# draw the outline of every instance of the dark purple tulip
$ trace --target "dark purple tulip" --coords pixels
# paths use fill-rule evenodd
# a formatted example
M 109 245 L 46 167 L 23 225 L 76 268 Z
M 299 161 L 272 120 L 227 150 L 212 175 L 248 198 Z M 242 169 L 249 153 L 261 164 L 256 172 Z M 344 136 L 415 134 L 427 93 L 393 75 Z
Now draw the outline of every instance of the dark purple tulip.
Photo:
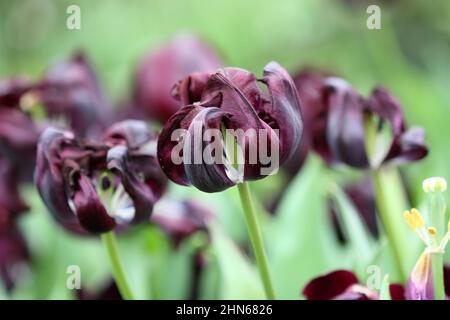
M 74 55 L 71 59 L 57 63 L 50 67 L 34 92 L 38 102 L 43 104 L 46 112 L 49 117 L 58 120 L 62 118 L 78 136 L 86 136 L 99 134 L 107 123 L 109 115 L 108 104 L 98 82 L 97 78 L 86 56 L 82 52 Z
M 221 60 L 213 49 L 199 38 L 189 34 L 184 34 L 178 36 L 158 50 L 149 54 L 142 59 L 138 66 L 135 83 L 134 94 L 134 103 L 136 108 L 142 111 L 152 119 L 165 123 L 173 114 L 179 110 L 180 104 L 172 97 L 171 93 L 173 85 L 193 72 L 197 72 L 214 71 L 222 65 Z
M 113 229 L 118 225 L 134 224 L 147 221 L 151 214 L 155 202 L 159 197 L 164 188 L 165 179 L 157 165 L 155 157 L 156 135 L 149 130 L 145 123 L 135 120 L 128 120 L 114 125 L 107 131 L 102 142 L 97 142 L 77 140 L 71 132 L 53 128 L 46 129 L 39 139 L 37 155 L 37 164 L 35 174 L 35 181 L 41 196 L 53 216 L 65 227 L 73 231 L 79 231 L 78 224 L 90 233 L 102 233 Z
M 406 128 L 402 107 L 398 100 L 382 87 L 375 88 L 369 98 L 361 97 L 345 80 L 335 77 L 329 77 L 323 72 L 305 70 L 295 77 L 295 81 L 303 107 L 302 111 L 305 119 L 305 137 L 302 142 L 302 146 L 296 153 L 297 167 L 291 165 L 294 173 L 309 150 L 315 150 L 329 164 L 340 162 L 356 168 L 377 167 L 388 163 L 399 164 L 419 160 L 426 156 L 428 151 L 425 142 L 423 128 Z M 392 132 L 392 141 L 385 151 L 378 148 L 370 160 L 366 152 L 365 131 L 365 120 L 370 117 L 376 118 L 378 130 L 389 125 Z
M 334 158 L 341 162 L 357 168 L 376 167 L 388 163 L 399 164 L 419 160 L 426 156 L 428 152 L 425 142 L 423 129 L 419 128 L 406 129 L 403 112 L 400 103 L 386 89 L 379 87 L 374 89 L 368 100 L 359 96 L 343 79 L 330 78 L 325 81 L 327 85 L 325 93 L 326 100 L 329 105 L 329 110 L 327 131 L 328 143 Z M 368 159 L 366 152 L 364 126 L 364 117 L 376 116 L 379 122 L 378 127 L 390 125 L 392 132 L 392 141 L 387 150 L 376 149 L 372 159 Z
M 303 295 L 309 300 L 378 300 L 378 294 L 359 284 L 359 282 L 355 274 L 347 270 L 337 270 L 318 277 L 310 281 L 303 290 Z
M 263 78 L 258 80 L 252 73 L 238 68 L 228 68 L 220 69 L 214 74 L 210 76 L 201 94 L 201 101 L 183 107 L 168 120 L 159 137 L 158 144 L 158 159 L 163 170 L 172 181 L 182 185 L 193 185 L 204 192 L 218 192 L 230 187 L 243 180 L 253 180 L 260 179 L 268 174 L 262 174 L 261 170 L 263 166 L 259 158 L 255 162 L 250 161 L 251 152 L 249 150 L 254 147 L 258 150 L 265 147 L 269 150 L 271 144 L 278 146 L 279 164 L 283 164 L 293 153 L 299 144 L 302 132 L 302 120 L 297 92 L 291 78 L 283 68 L 274 61 L 265 66 Z M 222 128 L 247 131 L 254 130 L 255 134 L 236 141 L 245 153 L 244 168 L 242 175 L 237 175 L 230 166 L 225 156 L 221 154 L 215 154 L 212 163 L 201 159 L 200 163 L 195 161 L 195 155 L 202 154 L 210 144 L 206 141 L 202 141 L 204 134 L 210 129 L 222 130 Z M 181 143 L 183 151 L 183 163 L 173 163 L 173 153 Z M 184 129 L 186 134 L 177 140 L 172 136 L 180 129 Z M 213 141 L 225 145 L 221 133 L 219 137 L 214 137 Z M 268 92 L 263 92 L 258 86 L 259 81 L 266 85 Z M 279 130 L 279 137 L 275 132 Z
M 179 201 L 173 200 L 165 199 L 158 202 L 150 221 L 157 225 L 166 233 L 170 236 L 176 246 L 180 246 L 180 243 L 196 232 L 201 231 L 207 232 L 206 220 L 214 218 L 214 215 L 210 209 L 198 201 L 190 200 Z

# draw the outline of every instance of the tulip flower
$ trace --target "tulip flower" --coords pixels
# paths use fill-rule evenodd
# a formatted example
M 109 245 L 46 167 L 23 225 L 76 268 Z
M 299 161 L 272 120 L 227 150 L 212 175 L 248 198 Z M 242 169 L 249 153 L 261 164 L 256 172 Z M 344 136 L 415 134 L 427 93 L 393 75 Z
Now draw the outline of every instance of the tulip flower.
M 284 69 L 274 61 L 265 66 L 263 78 L 259 80 L 267 86 L 267 94 L 258 88 L 256 76 L 246 70 L 235 68 L 224 68 L 209 77 L 201 93 L 201 100 L 183 107 L 168 120 L 159 137 L 158 144 L 158 158 L 163 170 L 172 181 L 182 185 L 193 185 L 205 192 L 219 192 L 243 181 L 260 179 L 271 173 L 262 174 L 264 165 L 261 158 L 251 161 L 251 149 L 256 146 L 260 150 L 268 145 L 278 146 L 273 155 L 279 156 L 279 165 L 283 164 L 298 146 L 302 131 L 302 121 L 297 93 L 292 80 Z M 240 128 L 245 133 L 254 130 L 255 134 L 250 134 L 247 138 L 237 142 L 245 155 L 243 172 L 237 173 L 231 164 L 232 159 L 227 159 L 219 150 L 211 159 L 197 163 L 195 158 L 198 154 L 202 155 L 211 143 L 200 142 L 208 132 L 218 133 L 217 140 L 212 139 L 215 143 L 219 142 L 219 147 L 224 147 L 225 143 L 221 131 L 222 127 L 235 130 Z M 174 160 L 174 154 L 181 145 L 183 153 L 182 160 L 178 164 Z M 175 136 L 180 128 L 185 138 Z M 279 136 L 275 133 L 279 130 Z
M 100 86 L 94 71 L 85 55 L 81 53 L 77 53 L 71 59 L 57 63 L 49 68 L 41 81 L 36 85 L 36 89 L 30 92 L 29 99 L 32 103 L 38 104 L 42 104 L 45 111 L 48 117 L 58 122 L 62 120 L 78 136 L 82 136 L 95 135 L 101 133 L 108 121 L 107 117 L 109 116 L 108 104 Z
M 324 159 L 327 164 L 343 164 L 358 169 L 367 169 L 371 171 L 378 213 L 385 230 L 394 254 L 398 276 L 406 280 L 407 271 L 401 257 L 402 253 L 407 251 L 403 239 L 404 232 L 392 235 L 393 227 L 399 223 L 401 218 L 398 214 L 398 209 L 404 207 L 406 197 L 398 173 L 395 169 L 396 165 L 417 161 L 425 157 L 428 151 L 425 141 L 424 129 L 417 127 L 407 128 L 401 104 L 388 90 L 382 87 L 376 87 L 368 98 L 360 96 L 352 86 L 343 79 L 329 76 L 324 73 L 306 71 L 295 78 L 303 104 L 305 117 L 309 117 L 310 123 L 305 129 L 307 139 L 303 140 L 304 145 L 295 153 L 299 163 L 307 150 L 314 150 Z M 398 202 L 398 207 L 383 205 L 393 201 Z M 391 185 L 394 192 L 385 191 L 385 185 Z M 291 170 L 295 171 L 297 167 L 290 165 Z
M 248 227 L 267 297 L 274 300 L 275 296 L 268 269 L 262 237 L 252 203 L 248 186 L 244 181 L 261 179 L 277 170 L 279 166 L 287 161 L 299 145 L 303 126 L 297 92 L 292 79 L 282 67 L 274 61 L 265 66 L 263 77 L 258 80 L 254 74 L 240 68 L 223 68 L 210 75 L 203 73 L 195 73 L 180 81 L 174 89 L 175 95 L 181 102 L 190 104 L 184 106 L 167 121 L 158 139 L 158 159 L 162 169 L 171 180 L 182 185 L 192 185 L 205 192 L 220 192 L 237 184 L 246 217 Z M 266 91 L 260 89 L 258 81 L 265 85 Z
M 107 130 L 101 141 L 90 141 L 86 139 L 77 139 L 72 132 L 52 127 L 46 129 L 40 137 L 38 144 L 35 182 L 42 199 L 56 220 L 71 231 L 83 231 L 100 235 L 110 258 L 114 277 L 123 299 L 135 299 L 126 278 L 124 270 L 119 259 L 115 235 L 111 230 L 124 225 L 147 222 L 152 213 L 153 206 L 164 190 L 166 180 L 156 162 L 156 136 L 143 121 L 127 120 L 115 124 Z
M 107 131 L 101 143 L 93 143 L 76 139 L 72 132 L 54 128 L 48 128 L 41 135 L 38 145 L 35 179 L 40 195 L 54 217 L 64 225 L 71 225 L 77 222 L 87 231 L 93 233 L 100 233 L 110 231 L 118 225 L 147 221 L 151 214 L 153 205 L 163 191 L 165 181 L 156 162 L 155 153 L 156 135 L 148 129 L 144 122 L 130 120 L 115 124 Z
M 376 87 L 368 98 L 361 97 L 350 84 L 340 78 L 327 76 L 323 73 L 307 70 L 296 76 L 296 84 L 303 103 L 304 117 L 310 120 L 305 129 L 305 134 L 311 138 L 303 140 L 324 158 L 327 163 L 343 163 L 356 168 L 376 168 L 382 165 L 391 163 L 398 164 L 419 160 L 426 156 L 428 152 L 424 139 L 424 130 L 418 127 L 407 128 L 401 104 L 388 90 L 382 87 Z M 388 127 L 391 132 L 391 139 L 386 143 L 377 143 L 377 147 L 367 146 L 367 122 L 375 122 L 374 129 L 374 138 L 378 140 L 385 139 L 384 128 Z
M 173 85 L 193 72 L 200 72 L 213 71 L 222 65 L 221 60 L 213 49 L 206 43 L 197 37 L 189 34 L 183 34 L 178 36 L 168 43 L 159 49 L 145 56 L 138 65 L 135 81 L 134 96 L 134 100 L 135 108 L 141 111 L 152 119 L 164 123 L 180 108 L 180 104 L 172 97 L 171 93 Z

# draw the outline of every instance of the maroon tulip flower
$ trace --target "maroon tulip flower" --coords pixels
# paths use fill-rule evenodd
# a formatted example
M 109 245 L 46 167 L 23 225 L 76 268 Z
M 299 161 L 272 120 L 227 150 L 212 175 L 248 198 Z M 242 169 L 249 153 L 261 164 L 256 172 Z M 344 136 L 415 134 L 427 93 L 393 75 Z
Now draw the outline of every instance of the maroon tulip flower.
M 118 225 L 131 224 L 148 221 L 154 204 L 163 192 L 166 181 L 156 162 L 156 135 L 142 122 L 135 120 L 129 120 L 115 124 L 107 130 L 101 142 L 95 143 L 76 139 L 71 132 L 53 128 L 46 129 L 40 137 L 38 145 L 35 181 L 42 199 L 55 218 L 64 226 L 75 231 L 79 231 L 78 225 L 90 233 L 100 233 L 110 231 Z
M 158 144 L 158 159 L 163 170 L 172 181 L 182 185 L 193 185 L 204 192 L 219 192 L 245 180 L 260 179 L 271 173 L 263 170 L 269 161 L 273 165 L 271 156 L 277 156 L 278 164 L 282 165 L 292 154 L 300 142 L 302 131 L 302 120 L 297 92 L 291 78 L 285 70 L 274 61 L 265 66 L 263 78 L 258 80 L 251 72 L 237 68 L 224 68 L 211 75 L 205 84 L 204 75 L 194 74 L 190 78 L 202 77 L 203 89 L 195 88 L 195 95 L 202 99 L 191 104 L 182 108 L 168 120 L 159 137 Z M 221 132 L 231 130 L 243 133 L 241 137 L 234 136 L 238 148 L 242 151 L 243 156 L 241 163 L 244 167 L 237 170 L 232 164 L 233 158 L 227 156 L 226 143 Z M 194 97 L 189 92 L 189 87 L 182 85 L 186 82 L 182 80 L 179 84 L 178 91 L 180 95 Z M 261 150 L 269 151 L 267 155 L 271 158 L 265 163 L 261 156 Z M 258 81 L 266 85 L 267 92 L 261 90 L 258 85 Z M 203 156 L 215 147 L 220 147 L 210 154 L 210 159 Z M 273 150 L 273 145 L 278 148 Z
M 179 110 L 180 104 L 172 97 L 171 93 L 173 85 L 193 72 L 199 72 L 214 71 L 222 65 L 221 60 L 212 48 L 200 39 L 192 35 L 186 34 L 177 36 L 177 37 L 158 50 L 149 54 L 143 58 L 138 67 L 136 76 L 134 92 L 134 103 L 136 108 L 148 116 L 152 119 L 165 123 L 173 114 Z
M 85 55 L 80 53 L 74 55 L 71 59 L 57 63 L 49 68 L 42 80 L 35 87 L 29 94 L 29 102 L 33 104 L 41 104 L 49 118 L 57 122 L 62 120 L 67 125 L 79 136 L 97 135 L 101 133 L 108 121 L 109 113 L 108 104 L 100 86 L 94 71 Z
M 423 129 L 416 127 L 407 129 L 402 108 L 398 99 L 391 95 L 389 91 L 382 87 L 375 88 L 369 98 L 362 98 L 345 80 L 334 77 L 329 77 L 321 73 L 306 71 L 296 77 L 296 82 L 303 105 L 303 113 L 309 121 L 305 128 L 305 135 L 310 138 L 305 139 L 303 149 L 308 150 L 312 149 L 322 156 L 327 163 L 340 162 L 356 168 L 378 167 L 387 163 L 398 164 L 419 160 L 426 156 L 428 152 L 425 142 Z M 366 143 L 366 124 L 372 120 L 377 140 L 385 139 L 385 128 L 390 129 L 391 139 L 386 144 L 379 143 L 368 155 Z

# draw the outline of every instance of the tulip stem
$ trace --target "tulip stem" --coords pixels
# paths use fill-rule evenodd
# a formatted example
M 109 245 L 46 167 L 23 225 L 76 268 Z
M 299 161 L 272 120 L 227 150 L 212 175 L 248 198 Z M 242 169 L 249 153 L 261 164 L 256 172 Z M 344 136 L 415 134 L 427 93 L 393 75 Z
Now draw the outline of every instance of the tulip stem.
M 445 300 L 444 278 L 443 269 L 444 268 L 443 263 L 443 254 L 441 253 L 433 253 L 431 254 L 432 260 L 432 264 L 433 282 L 434 286 L 435 300 Z
M 124 300 L 134 300 L 134 296 L 127 281 L 123 266 L 122 266 L 118 252 L 117 242 L 116 237 L 113 231 L 104 233 L 100 235 L 105 248 L 108 254 L 110 262 L 112 268 L 112 272 L 113 276 L 118 288 L 121 295 Z
M 237 185 L 242 205 L 249 234 L 254 252 L 267 299 L 274 300 L 275 298 L 275 294 L 269 270 L 268 263 L 260 227 L 253 205 L 249 188 L 248 183 L 244 182 Z
M 375 194 L 375 198 L 379 216 L 387 236 L 392 253 L 395 260 L 395 264 L 400 281 L 405 282 L 407 277 L 406 275 L 405 264 L 403 260 L 405 251 L 403 249 L 403 222 L 401 214 L 405 207 L 399 193 L 393 191 L 399 191 L 392 188 L 397 185 L 396 172 L 387 172 L 388 169 L 379 168 L 372 171 L 372 176 Z M 393 205 L 396 201 L 398 205 Z

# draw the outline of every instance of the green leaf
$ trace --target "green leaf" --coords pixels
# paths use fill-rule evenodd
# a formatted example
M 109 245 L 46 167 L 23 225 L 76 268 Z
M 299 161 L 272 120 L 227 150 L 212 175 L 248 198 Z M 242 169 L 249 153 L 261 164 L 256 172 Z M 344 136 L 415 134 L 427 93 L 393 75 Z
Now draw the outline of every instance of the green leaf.
M 272 224 L 268 226 L 267 240 L 268 257 L 274 279 L 275 290 L 279 299 L 299 299 L 301 291 L 305 284 L 313 277 L 336 268 L 349 268 L 348 260 L 344 258 L 343 251 L 336 242 L 329 218 L 329 210 L 327 205 L 323 163 L 315 156 L 310 156 L 304 165 L 299 175 L 292 181 L 279 205 Z
M 208 224 L 211 231 L 213 249 L 219 265 L 222 278 L 220 299 L 265 299 L 265 295 L 259 275 L 255 267 L 243 253 L 238 248 L 234 242 L 225 234 L 217 223 L 210 221 Z
M 339 186 L 335 184 L 331 186 L 330 194 L 336 205 L 336 211 L 344 232 L 350 244 L 353 258 L 353 262 L 359 275 L 363 275 L 366 267 L 374 255 L 374 245 L 369 232 L 361 219 L 360 215 L 358 214 L 357 210 Z

